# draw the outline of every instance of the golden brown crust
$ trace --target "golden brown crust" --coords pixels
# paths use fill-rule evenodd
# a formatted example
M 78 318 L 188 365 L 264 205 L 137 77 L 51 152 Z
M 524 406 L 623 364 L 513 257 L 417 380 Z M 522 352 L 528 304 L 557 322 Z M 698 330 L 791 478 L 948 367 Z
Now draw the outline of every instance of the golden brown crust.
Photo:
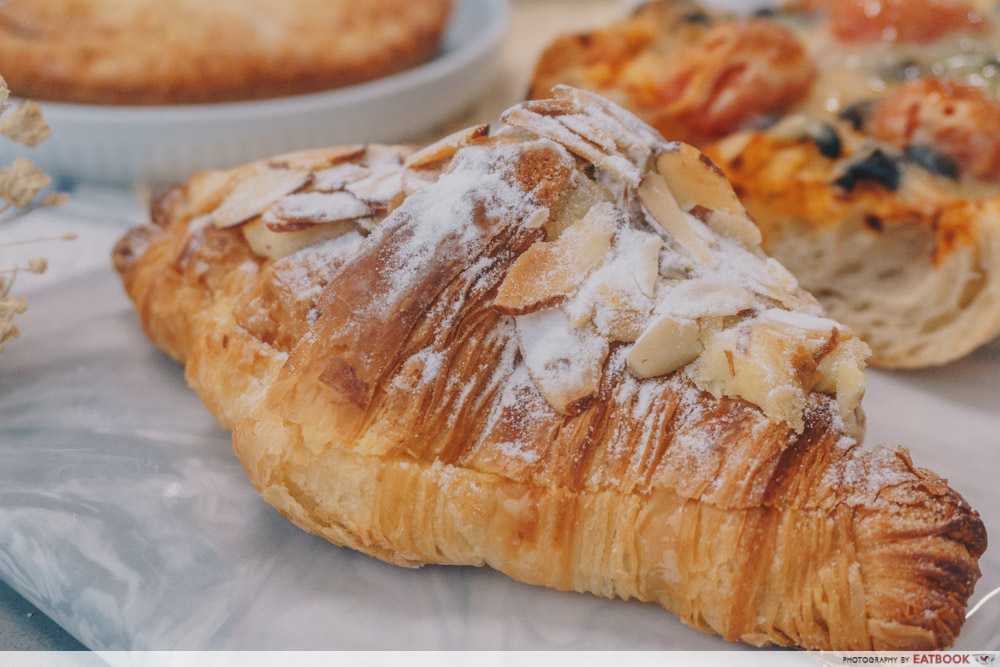
M 430 57 L 438 46 L 451 6 L 450 0 L 378 0 L 370 3 L 347 0 L 298 0 L 278 3 L 267 0 L 198 2 L 191 0 L 154 1 L 106 0 L 20 0 L 0 8 L 0 61 L 5 62 L 4 75 L 15 94 L 35 99 L 92 104 L 146 105 L 234 101 L 298 94 L 354 84 L 412 67 Z
M 942 648 L 957 637 L 986 539 L 982 522 L 961 498 L 934 474 L 914 468 L 903 449 L 862 448 L 846 438 L 832 397 L 810 393 L 801 433 L 741 398 L 713 397 L 680 373 L 640 380 L 626 368 L 626 344 L 615 344 L 608 355 L 595 398 L 573 416 L 558 414 L 542 396 L 521 361 L 516 323 L 493 306 L 498 289 L 519 257 L 544 235 L 522 208 L 495 207 L 487 194 L 473 189 L 463 201 L 462 244 L 419 223 L 420 204 L 442 197 L 461 179 L 453 179 L 417 202 L 412 195 L 330 274 L 313 271 L 308 249 L 268 265 L 245 285 L 226 278 L 240 268 L 211 267 L 209 284 L 228 285 L 208 308 L 217 315 L 195 326 L 205 302 L 173 299 L 155 317 L 173 317 L 198 329 L 188 355 L 186 376 L 223 424 L 234 428 L 234 447 L 256 489 L 281 512 L 307 530 L 397 565 L 432 563 L 489 565 L 527 583 L 658 602 L 693 626 L 744 642 L 842 650 Z M 502 180 L 533 206 L 557 207 L 575 177 L 593 167 L 551 142 L 508 137 L 465 158 L 464 165 L 503 164 Z M 153 250 L 119 262 L 134 300 L 141 305 L 148 297 L 129 271 L 174 272 L 190 287 L 196 278 L 179 270 L 179 258 Z M 321 289 L 300 290 L 279 278 L 280 264 Z M 170 237 L 188 234 L 184 213 L 165 225 Z M 418 236 L 435 250 L 408 265 Z M 409 267 L 403 280 L 392 268 Z

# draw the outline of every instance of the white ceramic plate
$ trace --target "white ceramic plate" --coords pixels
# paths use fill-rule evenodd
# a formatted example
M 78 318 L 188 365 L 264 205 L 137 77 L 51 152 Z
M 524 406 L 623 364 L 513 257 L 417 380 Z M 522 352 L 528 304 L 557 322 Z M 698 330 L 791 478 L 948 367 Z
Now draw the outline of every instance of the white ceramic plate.
M 463 110 L 489 85 L 496 72 L 497 53 L 507 25 L 508 0 L 458 0 L 439 55 L 427 63 L 401 73 L 366 83 L 325 92 L 260 101 L 205 105 L 122 107 L 43 103 L 44 114 L 54 130 L 52 139 L 31 150 L 0 141 L 0 163 L 9 163 L 17 154 L 29 157 L 51 175 L 70 180 L 109 184 L 178 181 L 201 169 L 228 167 L 282 152 L 340 143 L 404 141 Z

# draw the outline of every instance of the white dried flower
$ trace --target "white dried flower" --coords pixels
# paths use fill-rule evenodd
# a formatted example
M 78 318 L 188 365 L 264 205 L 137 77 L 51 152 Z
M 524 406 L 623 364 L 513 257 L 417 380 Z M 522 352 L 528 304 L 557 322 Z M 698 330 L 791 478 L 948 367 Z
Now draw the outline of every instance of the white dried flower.
M 49 185 L 51 178 L 42 172 L 31 160 L 19 156 L 11 166 L 0 169 L 0 197 L 18 208 L 24 208 L 30 205 L 39 191 Z
M 19 334 L 19 330 L 13 322 L 13 317 L 26 311 L 27 307 L 27 303 L 26 299 L 6 294 L 0 296 L 0 354 L 2 354 L 5 345 L 16 338 Z
M 39 204 L 29 209 L 39 192 L 50 184 L 51 179 L 26 158 L 17 158 L 13 164 L 0 170 L 0 213 L 13 206 L 15 210 L 14 214 L 0 219 L 0 223 L 8 222 L 40 207 L 60 205 L 66 201 L 67 195 L 63 193 L 47 193 Z M 11 276 L 0 275 L 0 356 L 7 344 L 18 336 L 19 332 L 14 322 L 14 317 L 26 311 L 28 305 L 26 299 L 9 294 L 20 270 L 36 274 L 44 273 L 48 267 L 46 258 L 37 257 L 28 261 L 27 266 L 0 271 Z M 22 102 L 13 113 L 0 118 L 0 134 L 30 147 L 42 142 L 49 137 L 52 131 L 42 116 L 41 108 L 33 102 Z M 4 80 L 0 75 L 0 116 L 8 109 L 9 91 Z M 66 240 L 75 239 L 77 234 L 70 233 L 59 237 Z M 7 242 L 0 245 L 15 245 L 22 242 Z M 1 6 L 6 0 L 0 0 Z
M 43 256 L 30 259 L 26 270 L 35 274 L 42 274 L 48 269 L 47 261 Z
M 58 192 L 48 192 L 42 200 L 42 206 L 62 206 L 69 198 L 68 193 Z
M 51 136 L 51 128 L 43 117 L 41 107 L 34 101 L 23 101 L 10 113 L 5 115 L 0 121 L 0 133 L 14 141 L 30 147 L 35 146 Z

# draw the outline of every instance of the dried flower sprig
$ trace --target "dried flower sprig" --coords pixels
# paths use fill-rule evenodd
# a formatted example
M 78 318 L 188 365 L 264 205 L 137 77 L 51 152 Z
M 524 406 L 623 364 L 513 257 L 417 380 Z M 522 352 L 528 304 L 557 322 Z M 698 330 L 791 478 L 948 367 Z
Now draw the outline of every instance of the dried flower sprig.
M 29 159 L 20 157 L 9 166 L 0 169 L 0 224 L 22 217 L 40 208 L 63 204 L 67 198 L 67 194 L 50 192 L 37 201 L 39 193 L 51 184 L 51 178 L 45 174 Z M 32 147 L 47 139 L 51 134 L 51 129 L 44 119 L 40 108 L 36 103 L 28 101 L 21 102 L 13 112 L 5 115 L 10 106 L 8 102 L 9 94 L 5 81 L 0 77 L 0 134 L 13 141 Z M 47 261 L 41 256 L 28 261 L 27 265 L 0 270 L 0 356 L 8 343 L 20 334 L 13 318 L 27 310 L 27 299 L 10 294 L 16 279 L 20 272 L 40 274 L 47 270 Z M 0 243 L 1 247 L 52 239 L 33 239 L 29 241 Z M 57 238 L 68 240 L 75 238 L 75 234 L 67 234 Z

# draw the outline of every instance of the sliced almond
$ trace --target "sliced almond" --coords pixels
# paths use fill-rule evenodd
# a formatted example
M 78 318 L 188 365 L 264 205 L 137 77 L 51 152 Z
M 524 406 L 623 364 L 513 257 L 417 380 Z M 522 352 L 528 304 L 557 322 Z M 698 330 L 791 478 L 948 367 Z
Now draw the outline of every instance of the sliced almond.
M 548 109 L 544 108 L 543 101 L 526 101 L 508 110 L 500 119 L 507 124 L 527 130 L 539 137 L 549 139 L 561 145 L 571 152 L 629 185 L 637 186 L 640 176 L 639 169 L 630 159 L 616 152 L 608 153 L 590 141 L 574 132 L 553 117 L 547 114 Z
M 774 277 L 781 289 L 791 293 L 799 287 L 797 280 L 792 273 L 777 260 L 773 258 L 768 258 L 766 262 L 769 273 Z
M 405 169 L 402 176 L 403 186 L 403 194 L 407 197 L 435 182 L 440 177 L 442 170 L 435 168 L 428 168 L 424 169 Z
M 234 171 L 204 171 L 195 174 L 190 178 L 185 188 L 189 208 L 194 213 L 204 213 L 217 208 L 238 180 L 238 174 Z
M 655 291 L 657 278 L 659 271 L 659 257 L 663 244 L 662 239 L 649 234 L 639 245 L 635 252 L 634 275 L 641 291 L 646 297 L 653 298 Z
M 499 311 L 511 315 L 526 314 L 554 305 L 579 287 L 591 271 L 602 263 L 610 248 L 615 226 L 614 211 L 610 205 L 601 205 L 594 208 L 581 220 L 566 230 L 556 241 L 535 243 L 519 257 L 500 286 L 494 304 Z
M 402 167 L 383 167 L 374 170 L 364 178 L 347 184 L 344 189 L 363 201 L 381 208 L 386 208 L 403 190 Z
M 311 226 L 295 231 L 276 232 L 269 229 L 262 218 L 242 227 L 242 231 L 251 249 L 256 255 L 275 260 L 280 259 L 302 249 L 342 235 L 352 231 L 355 226 L 349 222 L 341 222 Z
M 727 396 L 739 397 L 760 407 L 767 416 L 775 420 L 784 421 L 800 433 L 804 425 L 803 418 L 807 389 L 803 388 L 797 369 L 801 364 L 806 375 L 811 373 L 811 358 L 803 346 L 784 336 L 777 325 L 748 322 L 706 337 L 705 350 L 692 367 L 689 375 L 700 389 L 710 392 L 716 397 Z
M 652 305 L 652 301 L 637 300 L 619 285 L 611 283 L 603 283 L 594 288 L 599 300 L 595 302 L 592 315 L 595 326 L 601 333 L 606 334 L 610 340 L 629 343 L 636 341 L 642 334 L 646 327 Z M 571 321 L 571 325 L 582 326 L 576 322 Z
M 483 124 L 462 130 L 433 143 L 409 156 L 403 164 L 408 169 L 422 167 L 451 158 L 463 147 L 480 143 L 489 133 L 489 124 Z
M 559 237 L 564 230 L 586 215 L 589 210 L 599 203 L 612 201 L 610 194 L 606 189 L 577 170 L 571 177 L 570 184 L 553 209 L 545 227 L 548 240 L 553 240 Z
M 266 211 L 262 218 L 268 228 L 275 232 L 300 230 L 303 224 L 323 224 L 356 219 L 370 216 L 372 212 L 369 205 L 348 192 L 323 193 L 319 192 L 290 194 L 278 200 L 271 208 Z
M 682 246 L 692 257 L 710 266 L 715 264 L 707 244 L 692 227 L 687 215 L 682 211 L 663 177 L 658 174 L 650 172 L 644 176 L 637 191 L 641 202 L 652 218 Z
M 613 247 L 600 267 L 591 274 L 572 300 L 565 307 L 574 328 L 592 321 L 598 331 L 614 341 L 634 342 L 645 328 L 652 308 L 658 270 L 658 253 L 664 242 L 659 236 L 630 227 L 621 227 L 616 230 Z
M 354 144 L 345 146 L 308 150 L 288 154 L 269 159 L 270 166 L 278 168 L 315 170 L 362 158 L 366 152 L 366 146 L 362 144 Z
M 664 375 L 674 372 L 697 358 L 702 350 L 699 327 L 695 321 L 662 316 L 653 321 L 637 340 L 627 357 L 628 366 L 638 377 L 645 378 Z
M 673 285 L 666 284 L 661 289 L 659 303 L 659 312 L 669 313 L 676 317 L 700 320 L 707 318 L 734 316 L 742 311 L 754 308 L 756 304 L 755 295 L 749 290 L 736 284 L 706 280 L 683 280 Z
M 523 225 L 529 229 L 536 229 L 545 225 L 548 221 L 550 217 L 550 211 L 548 207 L 539 207 L 527 217 Z
M 836 396 L 840 413 L 846 420 L 860 404 L 866 390 L 866 380 L 864 375 L 865 361 L 870 354 L 870 350 L 864 343 L 849 332 L 841 331 L 835 348 L 823 357 L 817 369 L 819 375 L 813 390 Z
M 620 144 L 624 144 L 629 150 L 640 150 L 644 148 L 662 144 L 663 138 L 653 129 L 631 113 L 602 95 L 570 86 L 561 84 L 553 87 L 552 92 L 555 99 L 573 101 L 578 112 L 594 114 L 601 112 L 618 131 L 615 132 Z
M 324 192 L 332 192 L 344 189 L 349 184 L 364 179 L 370 175 L 370 169 L 364 165 L 347 162 L 314 172 L 313 190 Z
M 597 392 L 609 346 L 606 339 L 589 329 L 571 329 L 566 315 L 559 309 L 550 309 L 515 318 L 522 357 L 529 374 L 541 394 L 559 414 L 573 416 L 585 410 Z
M 216 227 L 227 228 L 243 224 L 262 214 L 279 199 L 308 185 L 313 177 L 310 171 L 276 168 L 266 165 L 259 164 L 239 176 L 235 185 L 226 196 L 224 200 L 211 214 L 210 220 Z
M 804 411 L 809 394 L 814 391 L 837 395 L 841 415 L 849 426 L 854 423 L 854 413 L 864 392 L 863 366 L 869 349 L 848 330 L 843 330 L 833 321 L 799 312 L 771 309 L 735 327 L 705 337 L 705 350 L 692 368 L 690 376 L 700 388 L 717 396 L 737 396 L 758 406 L 772 419 L 784 421 L 799 433 L 804 427 Z
M 749 249 L 758 248 L 763 240 L 759 227 L 746 217 L 728 212 L 720 209 L 715 209 L 710 211 L 705 220 L 709 228 L 722 236 L 736 240 Z
M 747 212 L 724 174 L 710 159 L 692 146 L 685 144 L 677 144 L 677 149 L 664 151 L 657 156 L 656 165 L 658 173 L 662 175 L 682 210 L 687 211 L 696 205 L 728 212 L 732 214 L 747 217 Z

